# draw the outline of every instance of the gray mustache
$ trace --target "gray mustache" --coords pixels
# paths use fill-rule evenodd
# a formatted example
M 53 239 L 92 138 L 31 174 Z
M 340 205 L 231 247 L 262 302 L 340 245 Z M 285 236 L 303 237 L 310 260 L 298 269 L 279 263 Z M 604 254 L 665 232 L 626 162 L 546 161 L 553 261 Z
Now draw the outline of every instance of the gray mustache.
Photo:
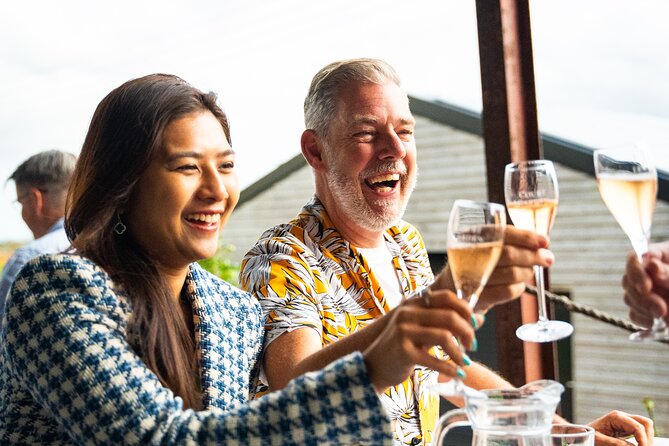
M 399 173 L 402 175 L 406 175 L 407 171 L 406 167 L 403 163 L 393 162 L 388 162 L 386 163 L 380 164 L 370 169 L 363 171 L 360 175 L 364 177 L 367 177 L 376 175 L 390 171 L 394 171 Z

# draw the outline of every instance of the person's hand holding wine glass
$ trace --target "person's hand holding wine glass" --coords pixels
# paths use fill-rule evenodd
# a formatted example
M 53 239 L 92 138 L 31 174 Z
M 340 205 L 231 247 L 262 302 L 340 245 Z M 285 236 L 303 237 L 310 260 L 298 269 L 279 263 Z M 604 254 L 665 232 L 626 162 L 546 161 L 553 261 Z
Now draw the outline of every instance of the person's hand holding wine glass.
M 606 205 L 630 240 L 639 263 L 643 265 L 645 261 L 644 256 L 648 251 L 648 247 L 657 192 L 657 173 L 654 165 L 646 151 L 638 145 L 628 144 L 616 148 L 596 150 L 594 154 L 594 162 L 600 193 Z M 669 340 L 669 330 L 663 318 L 655 317 L 651 328 L 630 335 L 630 340 L 640 341 Z
M 651 243 L 642 263 L 639 262 L 635 252 L 628 253 L 625 272 L 622 281 L 624 292 L 624 302 L 629 308 L 629 317 L 631 321 L 643 327 L 651 327 L 655 318 L 662 318 L 667 324 L 669 321 L 669 241 Z

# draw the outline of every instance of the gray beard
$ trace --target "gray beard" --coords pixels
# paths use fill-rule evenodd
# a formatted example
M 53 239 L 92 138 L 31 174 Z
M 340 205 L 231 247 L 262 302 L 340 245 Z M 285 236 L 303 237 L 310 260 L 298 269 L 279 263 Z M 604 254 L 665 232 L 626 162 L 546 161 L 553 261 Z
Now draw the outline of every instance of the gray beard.
M 375 231 L 383 231 L 399 222 L 407 207 L 409 198 L 415 186 L 415 175 L 413 184 L 404 185 L 407 192 L 404 199 L 397 203 L 395 199 L 376 200 L 371 203 L 379 210 L 375 211 L 366 200 L 357 184 L 343 173 L 337 170 L 332 170 L 328 176 L 327 181 L 329 189 L 332 195 L 347 216 L 354 220 L 356 224 L 368 230 Z

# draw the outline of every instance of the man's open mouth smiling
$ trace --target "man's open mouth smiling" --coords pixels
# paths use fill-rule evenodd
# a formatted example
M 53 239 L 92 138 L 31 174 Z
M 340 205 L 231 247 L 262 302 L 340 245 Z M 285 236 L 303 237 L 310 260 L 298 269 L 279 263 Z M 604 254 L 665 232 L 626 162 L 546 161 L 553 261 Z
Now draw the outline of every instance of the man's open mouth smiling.
M 400 173 L 389 173 L 375 176 L 367 179 L 365 181 L 366 185 L 375 191 L 382 193 L 386 192 L 390 192 L 396 188 L 399 183 L 400 179 Z

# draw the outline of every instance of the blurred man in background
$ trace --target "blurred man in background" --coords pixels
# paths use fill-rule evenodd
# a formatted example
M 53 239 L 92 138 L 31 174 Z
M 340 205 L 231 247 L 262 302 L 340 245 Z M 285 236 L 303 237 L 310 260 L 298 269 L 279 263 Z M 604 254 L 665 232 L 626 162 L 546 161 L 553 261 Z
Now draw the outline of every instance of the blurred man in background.
M 14 181 L 16 189 L 16 204 L 20 207 L 22 218 L 33 234 L 35 240 L 15 251 L 4 267 L 0 281 L 0 315 L 4 314 L 5 301 L 14 280 L 21 268 L 31 259 L 41 254 L 59 252 L 68 248 L 70 244 L 64 229 L 64 214 L 67 189 L 77 159 L 73 154 L 56 150 L 50 150 L 33 155 L 18 166 L 8 179 Z M 0 318 L 0 328 L 2 325 L 2 318 Z

